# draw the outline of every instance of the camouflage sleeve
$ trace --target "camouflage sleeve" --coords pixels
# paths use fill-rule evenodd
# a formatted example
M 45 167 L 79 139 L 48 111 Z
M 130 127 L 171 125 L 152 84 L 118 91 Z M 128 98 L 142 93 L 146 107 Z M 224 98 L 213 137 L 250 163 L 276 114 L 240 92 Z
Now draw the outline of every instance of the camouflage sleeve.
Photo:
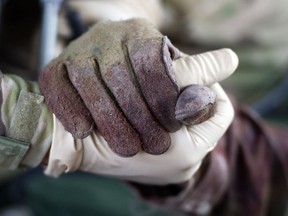
M 18 76 L 14 75 L 1 74 L 1 93 L 0 97 L 1 105 L 0 133 L 2 140 L 5 140 L 1 147 L 1 139 L 0 142 L 0 152 L 2 156 L 0 158 L 0 167 L 14 169 L 18 167 L 18 165 L 32 167 L 39 165 L 48 151 L 51 144 L 53 128 L 52 114 L 44 102 L 44 98 L 41 94 L 37 83 L 33 82 L 27 81 Z M 13 154 L 18 154 L 18 159 L 4 162 L 5 158 L 5 154 L 13 158 Z M 28 151 L 22 151 L 22 157 L 19 156 L 21 149 L 26 148 Z M 8 145 L 16 145 L 17 147 L 12 147 Z M 29 145 L 26 147 L 25 143 Z

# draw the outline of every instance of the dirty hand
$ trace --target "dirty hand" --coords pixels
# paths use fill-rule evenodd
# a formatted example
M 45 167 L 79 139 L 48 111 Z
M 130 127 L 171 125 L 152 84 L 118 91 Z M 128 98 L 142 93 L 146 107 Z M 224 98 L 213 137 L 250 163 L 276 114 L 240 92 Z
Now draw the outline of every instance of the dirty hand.
M 162 36 L 159 32 L 144 20 L 130 20 L 121 22 L 105 22 L 97 25 L 79 39 L 71 44 L 63 53 L 49 65 L 43 73 L 39 83 L 48 105 L 55 114 L 53 139 L 49 162 L 45 173 L 56 176 L 62 173 L 79 169 L 90 172 L 114 176 L 128 180 L 146 183 L 161 184 L 182 182 L 190 178 L 197 170 L 206 154 L 214 148 L 216 143 L 225 132 L 233 118 L 233 109 L 227 96 L 217 82 L 221 81 L 233 73 L 237 66 L 238 62 L 237 56 L 229 49 L 225 49 L 194 56 L 186 56 L 173 47 L 167 38 Z M 182 125 L 185 120 L 185 111 L 184 118 L 175 118 L 175 107 L 177 116 L 177 112 L 187 105 L 185 98 L 180 100 L 180 91 L 193 84 L 198 84 L 209 86 L 216 95 L 216 104 L 213 110 L 215 114 L 206 121 L 194 126 Z M 211 92 L 204 90 L 208 95 L 208 100 Z M 97 128 L 92 130 L 94 122 Z M 186 103 L 178 104 L 179 100 Z M 194 116 L 189 113 L 188 118 Z M 205 106 L 209 103 L 204 100 Z

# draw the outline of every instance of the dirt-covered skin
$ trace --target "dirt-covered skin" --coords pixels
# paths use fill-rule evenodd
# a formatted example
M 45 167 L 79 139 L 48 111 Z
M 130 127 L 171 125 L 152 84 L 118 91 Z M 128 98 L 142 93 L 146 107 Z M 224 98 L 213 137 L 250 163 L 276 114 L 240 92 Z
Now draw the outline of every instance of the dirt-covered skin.
M 95 124 L 113 151 L 123 157 L 133 156 L 142 149 L 146 152 L 155 155 L 164 153 L 169 147 L 171 142 L 169 132 L 175 132 L 183 125 L 175 116 L 175 109 L 180 91 L 174 76 L 172 68 L 172 61 L 180 56 L 178 51 L 171 43 L 168 38 L 164 36 L 153 26 L 144 19 L 133 19 L 124 21 L 115 22 L 107 21 L 98 23 L 87 32 L 69 45 L 60 56 L 53 61 L 46 67 L 41 75 L 39 83 L 47 104 L 66 129 L 77 138 L 84 138 L 90 134 Z

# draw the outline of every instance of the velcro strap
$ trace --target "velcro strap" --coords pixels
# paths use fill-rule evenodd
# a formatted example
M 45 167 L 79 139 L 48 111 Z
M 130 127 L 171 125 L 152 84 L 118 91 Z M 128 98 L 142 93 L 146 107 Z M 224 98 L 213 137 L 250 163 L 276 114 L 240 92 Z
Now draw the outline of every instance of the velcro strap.
M 19 165 L 29 150 L 30 142 L 35 132 L 41 113 L 41 107 L 44 100 L 44 96 L 21 90 L 14 112 L 11 122 L 11 124 L 6 134 L 7 137 L 0 137 L 0 167 L 3 167 L 11 169 L 16 169 Z
M 6 137 L 0 136 L 0 167 L 3 167 L 7 169 L 16 169 L 19 165 L 26 154 L 29 148 L 29 143 L 27 143 L 19 141 Z

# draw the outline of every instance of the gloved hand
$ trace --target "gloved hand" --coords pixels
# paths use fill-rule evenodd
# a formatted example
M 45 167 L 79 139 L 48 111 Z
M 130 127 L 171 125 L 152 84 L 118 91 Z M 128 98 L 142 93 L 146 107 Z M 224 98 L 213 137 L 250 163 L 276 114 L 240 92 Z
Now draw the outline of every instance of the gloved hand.
M 40 80 L 40 87 L 47 103 L 55 114 L 52 146 L 46 174 L 57 176 L 62 173 L 79 169 L 85 171 L 114 176 L 128 180 L 132 180 L 145 183 L 162 184 L 182 182 L 190 178 L 197 170 L 206 154 L 214 148 L 217 141 L 225 132 L 233 118 L 233 109 L 227 96 L 217 82 L 226 78 L 236 69 L 238 62 L 237 56 L 230 49 L 225 49 L 194 56 L 181 55 L 176 48 L 172 46 L 167 38 L 162 36 L 159 32 L 144 20 L 132 20 L 114 23 L 106 22 L 97 25 L 78 40 L 74 42 L 56 59 L 49 65 L 43 73 Z M 182 126 L 174 117 L 174 110 L 179 94 L 178 88 L 182 90 L 192 84 L 199 84 L 209 86 L 217 95 L 217 104 L 214 116 L 208 120 L 196 126 Z M 91 130 L 94 120 L 96 124 L 96 130 Z M 124 156 L 135 155 L 126 159 L 116 154 Z M 84 139 L 76 139 L 73 134 Z M 139 151 L 139 144 L 144 150 Z M 168 139 L 169 145 L 164 144 Z M 140 138 L 140 143 L 136 140 Z
M 48 105 L 62 123 L 67 131 L 71 132 L 76 138 L 83 138 L 90 134 L 95 120 L 97 128 L 105 138 L 114 152 L 122 156 L 133 156 L 141 149 L 152 154 L 160 154 L 166 151 L 170 144 L 170 139 L 166 130 L 175 132 L 181 125 L 174 117 L 174 110 L 179 90 L 177 84 L 173 82 L 173 75 L 171 71 L 172 58 L 170 57 L 169 49 L 177 55 L 177 50 L 173 48 L 168 39 L 164 37 L 154 28 L 144 20 L 131 20 L 123 22 L 107 22 L 97 25 L 88 33 L 73 43 L 45 69 L 40 78 L 40 86 Z

